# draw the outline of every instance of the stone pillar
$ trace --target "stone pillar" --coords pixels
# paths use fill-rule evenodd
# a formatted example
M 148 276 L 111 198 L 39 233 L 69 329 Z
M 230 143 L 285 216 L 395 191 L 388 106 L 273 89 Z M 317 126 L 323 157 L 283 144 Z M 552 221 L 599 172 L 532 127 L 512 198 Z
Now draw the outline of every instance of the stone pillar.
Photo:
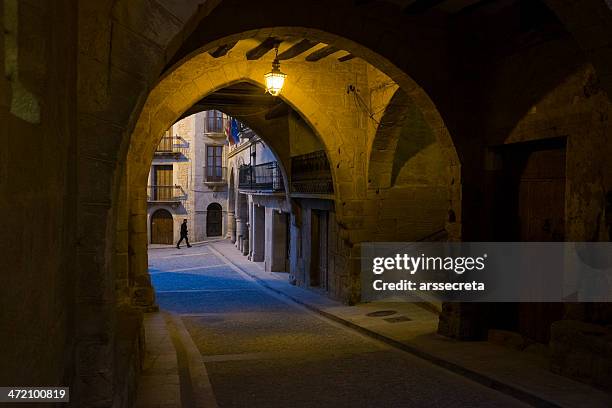
M 245 229 L 242 242 L 242 254 L 246 256 L 248 255 L 249 251 L 249 223 L 247 222 L 243 224 Z
M 265 259 L 264 267 L 267 272 L 285 271 L 286 245 L 286 227 L 285 216 L 276 209 L 270 208 L 266 208 L 265 211 Z
M 248 223 L 246 219 L 240 218 L 236 218 L 237 232 L 237 237 L 236 246 L 244 255 L 248 254 Z
M 234 211 L 228 211 L 227 214 L 227 237 L 230 238 L 232 243 L 236 243 L 236 222 L 235 215 Z
M 147 220 L 147 200 L 145 187 L 136 188 L 132 187 L 129 191 L 130 210 L 128 228 L 129 226 L 129 244 L 128 248 L 129 262 L 129 273 L 131 290 L 132 304 L 146 310 L 157 310 L 157 306 L 155 302 L 155 294 L 150 280 L 150 276 L 148 272 L 148 258 L 147 249 L 148 245 Z
M 265 207 L 262 207 L 254 205 L 253 212 L 252 226 L 251 227 L 253 237 L 251 242 L 252 254 L 251 260 L 255 262 L 260 262 L 264 261 L 265 253 Z
M 115 250 L 113 260 L 113 268 L 115 272 L 115 289 L 116 295 L 115 300 L 118 305 L 130 304 L 129 259 L 128 251 L 129 247 L 129 205 L 127 197 L 127 175 L 124 171 L 119 190 L 119 195 L 117 203 L 116 233 Z
M 236 248 L 241 249 L 242 232 L 243 226 L 243 221 L 241 218 L 237 217 L 235 219 L 236 223 L 236 227 L 235 232 L 236 238 L 234 242 L 235 244 Z
M 253 234 L 252 224 L 253 220 L 253 208 L 254 204 L 253 203 L 250 199 L 251 198 L 249 195 L 248 210 L 247 209 L 248 214 L 247 231 L 249 245 L 248 252 L 246 253 L 248 261 L 249 260 L 251 260 L 252 252 L 252 246 L 251 244 L 253 240 L 252 234 Z

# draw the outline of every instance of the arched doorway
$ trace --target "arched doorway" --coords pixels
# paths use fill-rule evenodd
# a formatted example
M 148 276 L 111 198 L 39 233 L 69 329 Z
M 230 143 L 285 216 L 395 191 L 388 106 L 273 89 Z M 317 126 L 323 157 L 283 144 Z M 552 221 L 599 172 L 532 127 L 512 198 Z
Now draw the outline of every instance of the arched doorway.
M 163 209 L 159 209 L 152 214 L 151 219 L 151 244 L 173 244 L 173 239 L 174 235 L 173 230 L 173 218 L 170 212 Z
M 207 237 L 218 236 L 222 236 L 222 208 L 220 204 L 216 203 L 212 203 L 207 207 L 206 226 Z

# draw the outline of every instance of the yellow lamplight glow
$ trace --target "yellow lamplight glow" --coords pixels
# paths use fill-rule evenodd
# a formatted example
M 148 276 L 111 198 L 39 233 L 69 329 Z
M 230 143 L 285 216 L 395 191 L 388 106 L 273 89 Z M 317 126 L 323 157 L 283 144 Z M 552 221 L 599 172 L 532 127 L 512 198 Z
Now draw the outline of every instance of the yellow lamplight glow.
M 287 75 L 278 70 L 274 70 L 265 74 L 266 89 L 266 93 L 267 92 L 274 96 L 278 96 L 282 90 L 286 76 Z
M 278 96 L 281 92 L 284 85 L 285 79 L 287 75 L 280 71 L 280 63 L 277 57 L 278 55 L 278 47 L 276 47 L 276 55 L 274 60 L 272 64 L 272 70 L 264 75 L 265 79 L 266 87 L 266 92 L 274 96 Z

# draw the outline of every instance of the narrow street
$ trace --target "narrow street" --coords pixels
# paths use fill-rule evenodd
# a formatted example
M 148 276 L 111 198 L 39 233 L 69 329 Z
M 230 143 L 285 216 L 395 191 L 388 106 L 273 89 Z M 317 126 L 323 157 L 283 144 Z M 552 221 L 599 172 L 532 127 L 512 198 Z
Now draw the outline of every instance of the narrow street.
M 180 249 L 163 248 L 150 250 L 149 257 L 151 275 L 161 310 L 179 316 L 202 357 L 219 407 L 506 407 L 525 406 L 519 401 L 436 366 L 419 358 L 362 335 L 291 302 L 263 287 L 238 269 L 219 252 L 236 251 L 227 241 Z

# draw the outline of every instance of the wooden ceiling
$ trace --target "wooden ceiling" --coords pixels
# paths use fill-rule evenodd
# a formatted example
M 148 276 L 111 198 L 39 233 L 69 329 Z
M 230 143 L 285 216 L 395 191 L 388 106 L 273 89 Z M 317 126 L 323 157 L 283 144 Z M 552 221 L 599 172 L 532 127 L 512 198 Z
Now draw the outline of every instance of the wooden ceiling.
M 242 82 L 219 90 L 207 96 L 199 101 L 195 104 L 180 117 L 183 118 L 202 111 L 211 110 L 220 110 L 231 115 L 241 114 L 250 115 L 261 115 L 267 120 L 274 119 L 288 114 L 290 108 L 282 99 L 272 96 L 259 87 L 250 83 Z
M 299 56 L 306 53 L 305 61 L 310 62 L 316 62 L 333 54 L 339 53 L 338 62 L 344 62 L 354 58 L 353 55 L 334 46 L 307 39 L 299 39 L 283 37 L 268 37 L 263 39 L 254 47 L 246 52 L 246 58 L 251 61 L 260 59 L 277 47 L 284 45 L 286 49 L 278 54 L 278 60 L 288 60 Z M 213 58 L 219 58 L 224 56 L 237 45 L 236 41 L 231 43 L 224 44 L 208 52 Z

